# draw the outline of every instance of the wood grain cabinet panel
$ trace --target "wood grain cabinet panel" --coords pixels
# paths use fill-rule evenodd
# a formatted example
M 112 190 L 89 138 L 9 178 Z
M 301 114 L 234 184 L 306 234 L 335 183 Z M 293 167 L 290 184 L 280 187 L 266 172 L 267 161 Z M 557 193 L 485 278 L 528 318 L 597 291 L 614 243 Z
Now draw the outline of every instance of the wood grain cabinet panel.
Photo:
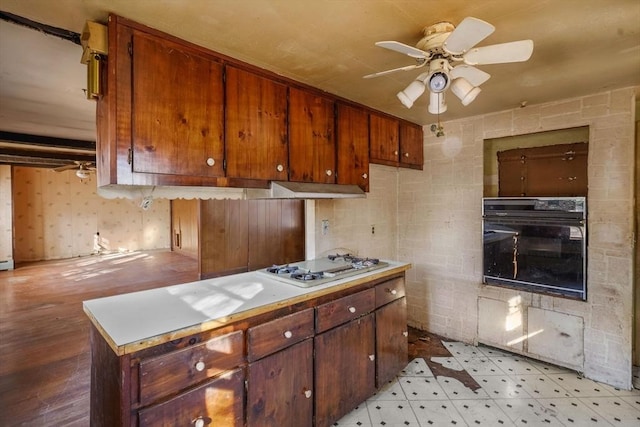
M 228 65 L 226 65 L 226 104 L 225 137 L 226 145 L 227 177 L 266 180 L 277 180 L 286 181 L 288 177 L 287 108 L 287 87 L 283 84 L 251 72 Z
M 220 376 L 183 394 L 177 396 L 165 402 L 139 410 L 139 427 L 151 427 L 164 426 L 168 427 L 179 426 L 240 427 L 244 426 L 244 383 L 245 377 L 243 369 L 236 369 Z
M 365 191 L 369 191 L 369 116 L 366 110 L 337 102 L 336 111 L 336 136 L 337 158 L 337 184 L 354 184 L 359 186 Z
M 334 108 L 334 101 L 330 99 L 312 92 L 293 87 L 289 91 L 289 153 L 290 167 L 289 180 L 299 182 L 335 183 L 336 177 L 336 156 Z
M 313 339 L 308 339 L 253 363 L 248 365 L 247 408 L 247 426 L 254 427 L 291 427 L 312 426 L 313 412 Z
M 375 287 L 375 302 L 376 309 L 388 303 L 405 296 L 405 284 L 403 278 L 397 278 L 381 283 Z
M 318 335 L 314 338 L 315 350 L 315 382 L 316 426 L 323 427 L 331 425 L 373 394 L 375 390 L 375 356 L 374 333 L 374 314 L 369 314 Z
M 135 30 L 133 34 L 132 75 L 132 130 L 133 172 L 198 176 L 223 176 L 224 147 L 223 142 L 223 108 L 224 102 L 222 65 L 211 58 L 176 43 Z
M 405 368 L 408 362 L 408 336 L 406 302 L 406 297 L 401 297 L 375 311 L 376 321 L 376 387 L 380 388 L 395 378 L 398 373 Z
M 141 405 L 147 405 L 166 395 L 185 389 L 207 379 L 240 365 L 244 362 L 244 331 L 236 331 L 229 334 L 213 338 L 205 342 L 160 356 L 142 360 L 139 367 L 140 401 Z
M 424 161 L 423 154 L 423 131 L 422 126 L 401 121 L 399 125 L 399 146 L 400 144 L 399 161 L 401 166 L 422 170 Z
M 319 333 L 344 323 L 361 316 L 374 310 L 375 306 L 375 289 L 368 289 L 321 305 L 317 307 L 316 316 L 316 332 Z
M 252 327 L 247 330 L 247 359 L 251 362 L 262 358 L 310 337 L 314 336 L 314 310 L 311 308 L 268 322 Z
M 370 162 L 394 166 L 398 166 L 399 152 L 399 123 L 397 119 L 372 113 L 369 115 L 370 135 Z

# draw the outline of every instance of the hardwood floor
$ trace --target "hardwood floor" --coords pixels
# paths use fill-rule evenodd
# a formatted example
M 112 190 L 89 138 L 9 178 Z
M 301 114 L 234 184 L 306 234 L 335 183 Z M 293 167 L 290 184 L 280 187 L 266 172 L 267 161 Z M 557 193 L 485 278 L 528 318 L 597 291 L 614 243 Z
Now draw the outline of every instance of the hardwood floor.
M 198 280 L 197 263 L 195 259 L 169 251 L 148 251 L 123 254 L 101 255 L 64 260 L 33 263 L 22 265 L 11 271 L 0 271 L 0 426 L 36 425 L 41 426 L 89 426 L 90 359 L 89 321 L 82 309 L 82 301 L 107 296 Z

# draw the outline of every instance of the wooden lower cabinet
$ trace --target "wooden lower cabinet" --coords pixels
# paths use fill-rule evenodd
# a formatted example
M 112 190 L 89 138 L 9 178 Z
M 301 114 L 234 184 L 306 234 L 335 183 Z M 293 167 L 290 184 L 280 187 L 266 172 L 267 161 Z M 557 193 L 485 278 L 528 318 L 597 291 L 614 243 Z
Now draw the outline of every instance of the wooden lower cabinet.
M 308 339 L 293 346 L 248 365 L 247 397 L 247 425 L 253 427 L 289 427 L 312 426 L 313 415 L 313 339 Z
M 375 312 L 376 320 L 376 386 L 378 389 L 394 379 L 398 372 L 405 368 L 407 364 L 408 344 L 407 313 L 406 302 L 406 298 L 402 297 L 380 308 Z
M 91 426 L 165 426 L 328 427 L 362 403 L 407 365 L 407 323 L 404 272 L 310 299 L 266 311 L 257 310 L 256 315 L 216 329 L 211 329 L 117 356 L 94 323 L 91 328 Z
M 372 395 L 375 390 L 375 367 L 374 314 L 370 314 L 318 335 L 314 338 L 315 354 L 316 427 L 330 426 Z
M 202 427 L 206 426 L 227 427 L 240 427 L 244 425 L 244 372 L 242 368 L 224 374 L 202 385 L 162 403 L 143 409 L 139 411 L 139 427 L 164 426 L 168 427 L 179 426 L 191 426 Z

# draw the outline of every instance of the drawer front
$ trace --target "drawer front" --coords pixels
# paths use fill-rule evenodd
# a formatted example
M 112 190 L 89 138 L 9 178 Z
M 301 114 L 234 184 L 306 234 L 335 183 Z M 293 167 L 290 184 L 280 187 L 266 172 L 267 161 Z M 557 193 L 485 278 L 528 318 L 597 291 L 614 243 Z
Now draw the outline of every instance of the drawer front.
M 177 396 L 163 403 L 140 410 L 138 414 L 140 427 L 153 426 L 238 427 L 243 427 L 244 397 L 243 399 L 245 374 L 242 368 L 224 374 L 190 391 Z
M 248 347 L 248 360 L 252 362 L 310 337 L 314 335 L 314 316 L 313 307 L 248 329 L 247 333 Z
M 376 295 L 376 308 L 380 307 L 388 303 L 401 298 L 405 296 L 405 285 L 404 278 L 397 278 L 381 283 L 375 287 Z
M 316 318 L 316 331 L 319 333 L 327 330 L 373 311 L 375 307 L 375 291 L 373 288 L 344 297 L 317 307 Z
M 139 369 L 140 397 L 140 405 L 147 405 L 166 395 L 173 394 L 221 373 L 239 366 L 244 362 L 244 336 L 242 331 L 236 331 L 229 334 L 213 338 L 202 343 L 160 356 L 140 361 Z

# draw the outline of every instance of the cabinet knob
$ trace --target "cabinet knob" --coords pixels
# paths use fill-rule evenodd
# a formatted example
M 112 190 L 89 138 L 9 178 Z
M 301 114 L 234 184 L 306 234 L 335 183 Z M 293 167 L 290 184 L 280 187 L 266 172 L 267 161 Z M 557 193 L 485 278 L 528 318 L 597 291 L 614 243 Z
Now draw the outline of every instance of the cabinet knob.
M 394 152 L 395 157 L 396 156 L 398 155 L 398 151 L 396 149 Z
M 288 331 L 285 331 L 283 335 L 284 335 L 285 338 L 290 339 L 293 335 L 291 331 L 287 330 Z
M 308 389 L 305 389 L 304 392 L 304 396 L 308 399 L 309 397 L 310 399 L 312 395 L 312 391 Z
M 354 313 L 356 312 L 356 308 L 352 306 L 348 308 L 348 309 L 350 313 Z
M 195 366 L 195 369 L 200 372 L 204 370 L 205 368 L 205 363 L 202 361 L 198 361 Z
M 373 354 L 371 354 L 367 357 L 372 361 L 376 360 L 375 359 L 375 355 Z
M 210 166 L 214 166 L 216 162 L 215 163 L 215 159 L 211 158 L 208 158 L 206 161 L 207 165 Z
M 407 152 L 406 151 L 404 155 L 407 159 L 409 157 L 409 153 Z
M 368 178 L 368 174 L 367 173 L 363 173 L 362 176 L 363 179 L 367 179 Z
M 332 175 L 332 171 L 328 169 L 327 171 L 326 169 L 326 174 L 327 176 L 331 176 Z
M 408 331 L 405 331 L 401 334 L 405 337 L 408 337 Z
M 203 427 L 205 426 L 205 422 L 203 418 L 199 417 L 200 418 L 195 419 L 193 423 L 195 427 Z
M 393 289 L 388 289 L 388 291 L 391 295 L 395 295 L 397 294 L 397 290 Z
M 282 164 L 279 164 L 276 166 L 276 170 L 279 172 L 283 172 L 284 170 L 284 168 Z

